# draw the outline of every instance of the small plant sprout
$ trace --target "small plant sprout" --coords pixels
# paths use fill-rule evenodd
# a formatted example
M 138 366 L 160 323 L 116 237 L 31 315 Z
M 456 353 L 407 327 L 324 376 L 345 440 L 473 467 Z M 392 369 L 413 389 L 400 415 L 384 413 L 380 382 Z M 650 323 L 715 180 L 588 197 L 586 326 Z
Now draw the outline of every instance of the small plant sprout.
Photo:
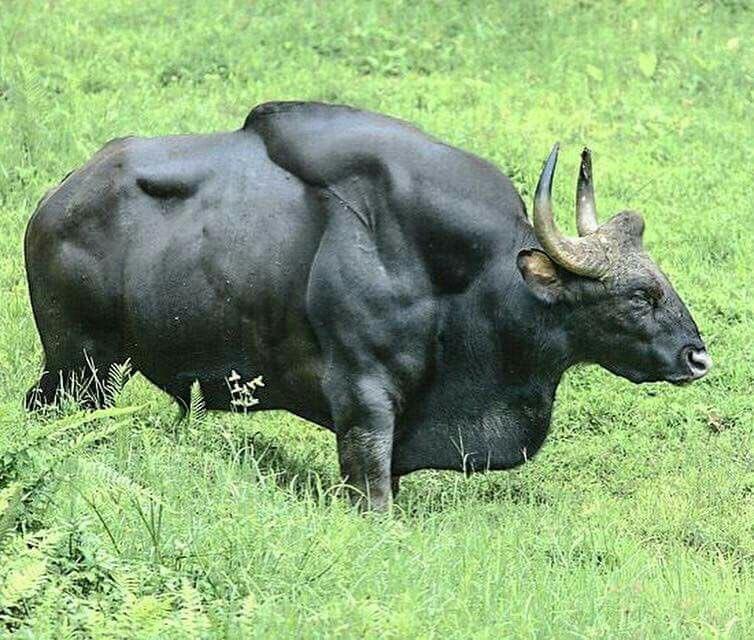
M 246 382 L 244 382 L 240 374 L 236 371 L 232 370 L 230 376 L 226 379 L 231 396 L 231 405 L 234 410 L 247 411 L 256 405 L 261 401 L 254 395 L 256 390 L 265 386 L 262 374 Z

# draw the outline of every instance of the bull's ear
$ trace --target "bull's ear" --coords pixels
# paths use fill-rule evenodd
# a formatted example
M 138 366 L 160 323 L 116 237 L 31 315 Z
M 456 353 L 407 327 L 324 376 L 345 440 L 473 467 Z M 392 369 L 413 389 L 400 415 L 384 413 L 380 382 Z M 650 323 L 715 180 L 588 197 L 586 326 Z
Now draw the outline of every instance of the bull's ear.
M 537 249 L 525 249 L 519 252 L 517 259 L 517 266 L 524 280 L 532 292 L 540 299 L 551 304 L 561 297 L 564 291 L 564 284 L 560 274 L 560 270 L 547 254 Z

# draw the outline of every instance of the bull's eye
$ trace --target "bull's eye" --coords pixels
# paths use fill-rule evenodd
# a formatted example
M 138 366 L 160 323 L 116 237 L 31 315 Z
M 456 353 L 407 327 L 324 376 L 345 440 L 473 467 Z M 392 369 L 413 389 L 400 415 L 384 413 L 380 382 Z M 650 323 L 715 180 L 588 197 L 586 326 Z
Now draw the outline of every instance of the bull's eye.
M 631 296 L 630 301 L 633 308 L 642 313 L 649 312 L 655 305 L 655 300 L 648 291 L 642 290 L 636 290 Z

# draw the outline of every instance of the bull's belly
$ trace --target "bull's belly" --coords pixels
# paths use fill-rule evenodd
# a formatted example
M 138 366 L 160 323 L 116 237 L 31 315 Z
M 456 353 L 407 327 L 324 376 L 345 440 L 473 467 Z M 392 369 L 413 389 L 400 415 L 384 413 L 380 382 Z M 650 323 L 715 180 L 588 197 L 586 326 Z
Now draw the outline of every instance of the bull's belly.
M 198 381 L 207 409 L 249 411 L 276 409 L 285 409 L 324 426 L 330 427 L 328 406 L 321 389 L 321 359 L 316 345 L 307 339 L 305 327 L 290 328 L 290 332 L 282 336 L 272 336 L 271 330 L 240 315 L 216 313 L 204 308 L 205 313 L 195 313 L 189 316 L 167 314 L 161 318 L 142 319 L 141 324 L 150 324 L 150 331 L 143 328 L 130 341 L 126 350 L 134 365 L 148 380 L 181 402 L 187 402 L 193 382 Z
M 264 384 L 254 396 L 260 401 L 253 409 L 286 409 L 322 424 L 328 420 L 327 405 L 320 386 L 322 367 L 319 345 L 307 319 L 305 304 L 307 276 L 307 256 L 282 260 L 264 260 L 244 248 L 253 245 L 254 238 L 230 238 L 226 245 L 236 249 L 226 249 L 218 231 L 215 243 L 190 237 L 154 245 L 152 252 L 144 251 L 133 258 L 125 278 L 123 331 L 126 352 L 140 371 L 154 383 L 178 399 L 185 399 L 193 382 L 199 380 L 208 408 L 233 409 L 231 389 L 262 376 Z

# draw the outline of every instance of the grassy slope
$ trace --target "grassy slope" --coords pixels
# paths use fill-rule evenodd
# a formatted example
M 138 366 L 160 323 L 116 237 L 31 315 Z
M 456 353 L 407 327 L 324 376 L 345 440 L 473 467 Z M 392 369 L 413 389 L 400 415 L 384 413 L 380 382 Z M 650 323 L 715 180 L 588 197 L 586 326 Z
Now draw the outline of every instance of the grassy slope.
M 96 637 L 226 637 L 671 637 L 754 637 L 754 436 L 754 337 L 751 150 L 754 13 L 746 1 L 594 3 L 589 0 L 523 3 L 441 2 L 261 2 L 185 3 L 179 12 L 168 3 L 52 2 L 5 0 L 0 17 L 0 486 L 15 478 L 30 493 L 8 521 L 17 530 L 0 545 L 0 614 L 18 637 L 73 637 L 77 630 Z M 690 388 L 637 387 L 595 368 L 572 370 L 559 391 L 552 436 L 536 460 L 518 471 L 471 478 L 426 472 L 407 479 L 392 520 L 355 516 L 327 490 L 337 481 L 332 438 L 283 413 L 250 418 L 217 415 L 175 427 L 175 408 L 140 379 L 127 386 L 119 406 L 148 405 L 133 416 L 107 416 L 77 427 L 69 417 L 27 420 L 18 402 L 42 364 L 27 297 L 20 249 L 24 225 L 42 192 L 112 137 L 133 133 L 151 135 L 236 128 L 255 102 L 296 97 L 345 102 L 397 115 L 496 162 L 529 198 L 541 162 L 554 139 L 564 144 L 556 197 L 563 225 L 569 227 L 578 150 L 586 142 L 594 149 L 601 215 L 629 206 L 645 212 L 648 246 L 691 307 L 717 363 L 711 376 Z M 36 436 L 41 443 L 24 453 L 16 451 Z

